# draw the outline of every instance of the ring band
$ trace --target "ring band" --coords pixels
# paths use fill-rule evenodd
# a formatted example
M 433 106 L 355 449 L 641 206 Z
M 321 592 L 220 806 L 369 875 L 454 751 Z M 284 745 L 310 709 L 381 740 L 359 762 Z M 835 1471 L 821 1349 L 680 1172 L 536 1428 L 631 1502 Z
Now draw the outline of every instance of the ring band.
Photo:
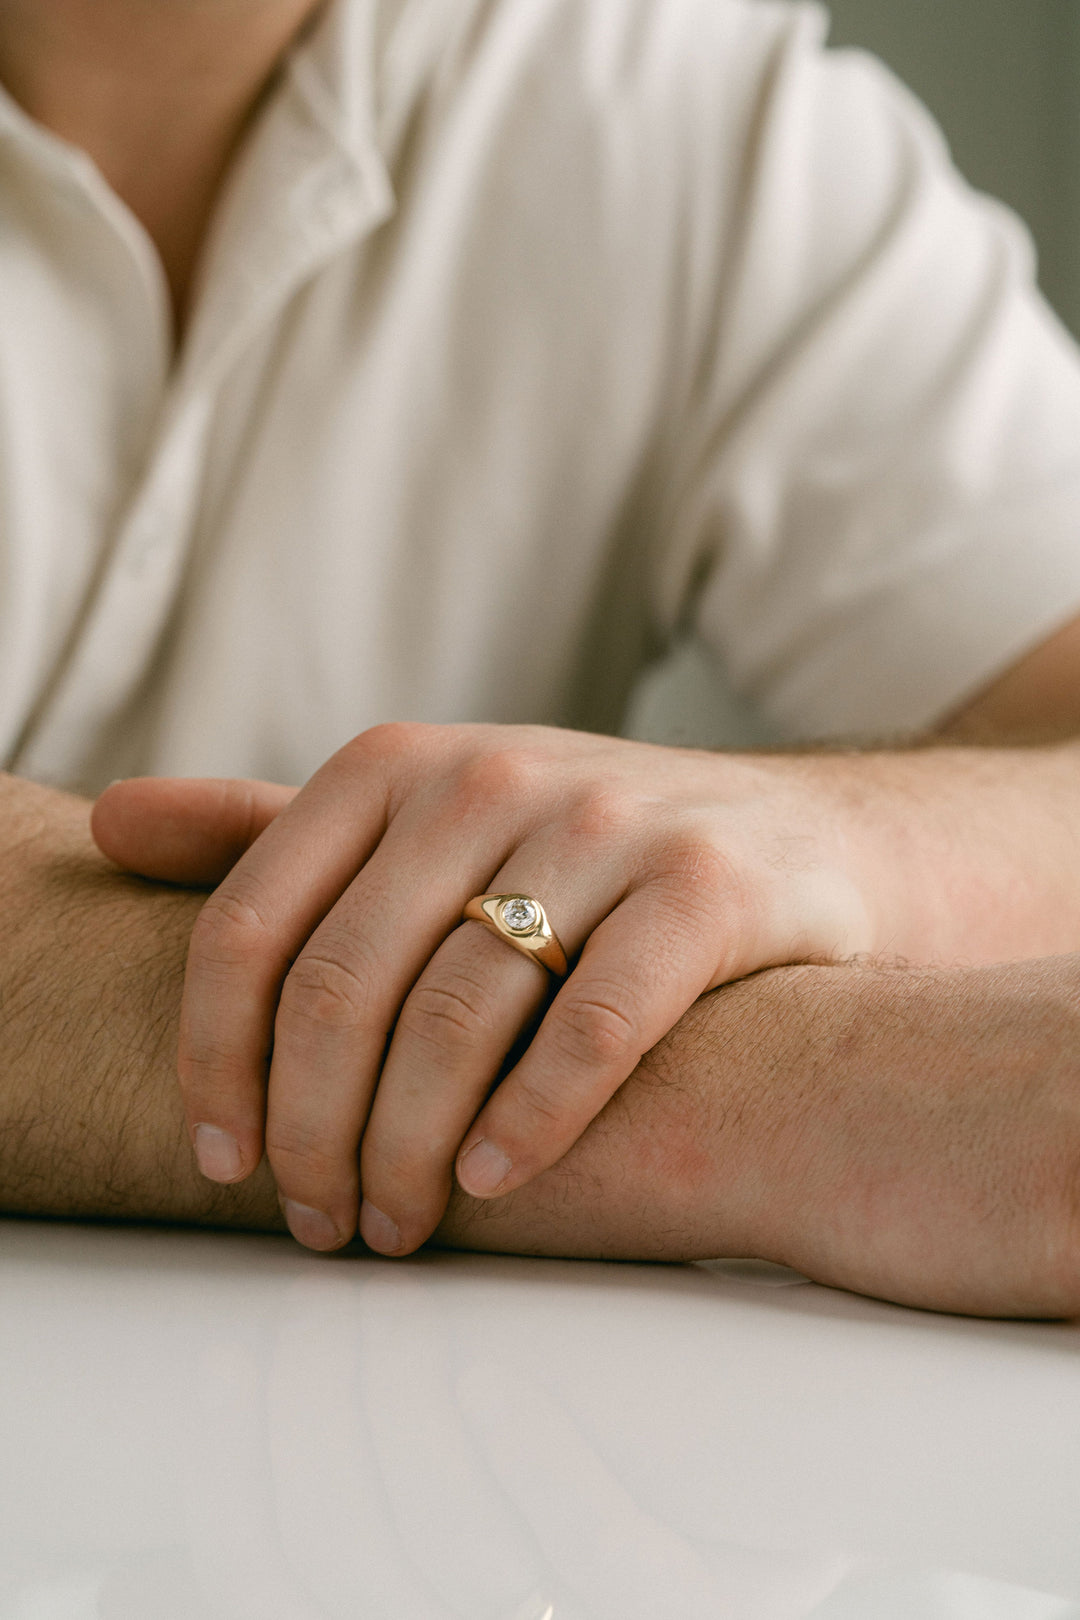
M 568 970 L 566 952 L 550 924 L 543 906 L 534 897 L 518 894 L 490 894 L 475 897 L 468 902 L 463 911 L 463 919 L 474 920 L 482 923 L 513 947 L 539 963 L 556 977 L 564 977 Z

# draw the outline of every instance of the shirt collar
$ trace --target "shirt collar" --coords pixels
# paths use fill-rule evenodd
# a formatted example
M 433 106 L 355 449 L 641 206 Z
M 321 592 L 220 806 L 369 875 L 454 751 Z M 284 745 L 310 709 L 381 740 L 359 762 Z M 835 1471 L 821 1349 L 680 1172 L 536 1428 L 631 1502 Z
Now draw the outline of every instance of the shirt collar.
M 286 62 L 285 73 L 320 127 L 364 168 L 375 139 L 377 91 L 377 29 L 380 0 L 328 0 Z
M 331 0 L 284 63 L 281 81 L 270 98 L 229 183 L 203 261 L 204 294 L 190 337 L 184 371 L 199 375 L 220 371 L 249 335 L 303 281 L 340 250 L 376 229 L 394 210 L 395 196 L 376 136 L 378 12 L 386 0 Z
M 395 198 L 375 132 L 382 14 L 398 0 L 328 0 L 291 53 L 228 182 L 203 260 L 205 291 L 186 349 L 185 372 L 205 375 L 208 364 L 216 374 L 249 334 L 294 288 L 338 250 L 373 230 L 394 211 Z M 34 121 L 0 84 L 0 132 L 54 180 L 90 193 L 102 213 L 129 239 L 141 230 L 107 189 L 90 157 Z

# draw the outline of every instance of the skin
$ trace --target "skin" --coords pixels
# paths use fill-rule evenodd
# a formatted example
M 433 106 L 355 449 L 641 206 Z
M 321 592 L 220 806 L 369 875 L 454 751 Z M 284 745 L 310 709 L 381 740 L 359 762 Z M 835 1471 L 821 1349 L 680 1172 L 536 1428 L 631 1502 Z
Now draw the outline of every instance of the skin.
M 92 825 L 100 847 L 120 864 L 154 877 L 221 879 L 197 920 L 189 954 L 179 1038 L 179 1072 L 192 1145 L 211 1179 L 240 1181 L 268 1155 L 293 1235 L 316 1249 L 340 1247 L 357 1232 L 383 1253 L 407 1254 L 433 1235 L 456 1183 L 475 1197 L 504 1197 L 559 1161 L 648 1053 L 704 992 L 774 964 L 851 959 L 978 963 L 1080 949 L 1080 890 L 1071 898 L 1060 877 L 1080 856 L 1070 812 L 1080 777 L 1080 751 L 1072 743 L 1031 752 L 949 749 L 842 756 L 739 756 L 651 746 L 542 728 L 386 726 L 361 735 L 296 793 L 270 784 L 149 780 L 114 785 L 96 804 Z M 577 965 L 551 999 L 546 973 L 474 921 L 459 922 L 463 900 L 478 892 L 539 894 Z M 525 1049 L 499 1081 L 509 1050 L 525 1036 Z
M 200 250 L 230 161 L 259 108 L 283 54 L 318 9 L 317 0 L 44 0 L 2 0 L 0 7 L 0 82 L 34 119 L 91 155 L 109 185 L 145 228 L 158 253 L 170 295 L 176 339 L 180 342 L 187 322 Z
M 510 1196 L 482 1203 L 456 1190 L 434 1241 L 454 1247 L 526 1254 L 675 1261 L 718 1255 L 756 1255 L 793 1265 L 824 1282 L 928 1308 L 986 1315 L 1067 1316 L 1080 1312 L 1080 1078 L 1080 956 L 957 971 L 811 967 L 771 970 L 704 997 L 644 1060 L 561 1162 Z M 0 1150 L 3 1208 L 26 1215 L 179 1221 L 251 1229 L 284 1229 L 267 1165 L 244 1182 L 223 1187 L 200 1177 L 190 1155 L 173 1067 L 184 959 L 202 896 L 120 874 L 99 855 L 89 838 L 87 802 L 0 776 Z
M 827 981 L 839 999 L 814 993 L 814 1029 L 845 1086 L 821 1082 L 780 990 L 769 1000 L 768 975 L 699 1002 L 613 1095 L 575 1122 L 585 1132 L 554 1168 L 532 1167 L 533 1181 L 483 1206 L 453 1192 L 439 1238 L 537 1252 L 636 1254 L 667 1258 L 720 1250 L 786 1257 L 826 1279 L 955 1309 L 1074 1309 L 1068 1274 L 1075 1228 L 1061 1210 L 1071 1092 L 1060 1053 L 1074 1048 L 1068 987 L 1031 969 L 988 970 L 990 978 L 889 975 L 884 1014 L 875 977 Z M 202 897 L 138 885 L 105 871 L 86 848 L 85 805 L 8 782 L 0 806 L 0 843 L 19 859 L 6 871 L 0 917 L 5 925 L 4 1179 L 9 1207 L 34 1212 L 140 1215 L 275 1224 L 272 1182 L 264 1163 L 239 1187 L 218 1188 L 191 1175 L 175 1097 L 161 1081 L 171 1062 L 181 969 Z M 850 903 L 852 878 L 832 861 L 827 897 L 787 920 L 787 942 L 802 927 L 801 953 L 834 957 L 859 948 L 984 958 L 1074 948 L 1075 917 L 1064 873 L 1074 870 L 1076 756 L 1061 746 L 1025 756 L 970 751 L 925 765 L 927 755 L 777 765 L 770 792 L 735 794 L 748 809 L 737 840 L 762 866 L 806 832 L 805 795 L 848 827 L 886 821 L 886 839 L 863 853 L 925 902 L 881 933 Z M 5 0 L 0 6 L 0 78 L 32 116 L 88 152 L 157 246 L 181 338 L 196 282 L 199 253 L 223 178 L 288 46 L 316 8 L 277 0 Z M 1080 630 L 1070 626 L 956 719 L 956 735 L 983 743 L 1074 736 L 1080 718 Z M 217 849 L 201 859 L 220 876 L 222 845 L 244 850 L 231 810 L 218 824 L 197 809 L 193 825 Z M 782 1131 L 772 1110 L 751 1108 L 741 1082 L 763 1071 L 798 1139 Z M 780 930 L 760 929 L 765 947 L 713 966 L 708 981 L 776 959 Z M 787 1235 L 750 1218 L 758 1195 L 716 1200 L 723 1182 L 759 1189 Z M 990 1211 L 1006 1210 L 1015 1240 L 982 1250 L 972 1228 L 1004 1238 Z M 926 1256 L 927 1210 L 941 1223 L 940 1265 Z M 899 1043 L 864 1036 L 867 1007 Z M 760 783 L 769 769 L 725 764 L 718 770 Z M 949 921 L 975 913 L 982 932 L 949 934 Z M 844 1068 L 850 1035 L 863 1029 L 856 1074 Z M 187 812 L 154 822 L 175 845 Z M 1023 1198 L 1033 1206 L 1040 1249 L 1030 1282 L 1032 1231 Z M 622 1047 L 623 1060 L 657 1032 L 655 1021 Z M 657 1115 L 643 1099 L 675 1096 L 677 1109 Z M 798 1141 L 817 1145 L 798 1183 Z M 743 1173 L 719 1148 L 744 1141 Z M 647 1175 L 651 1202 L 644 1206 L 630 1164 Z M 843 1198 L 818 1176 L 822 1164 L 839 1174 Z M 745 1030 L 757 1031 L 756 1057 L 737 1043 Z M 98 835 L 109 846 L 108 811 L 100 812 Z M 509 973 L 504 946 L 491 971 Z M 743 1140 L 734 1119 L 758 1123 Z M 1015 1186 L 1016 1142 L 1025 1179 Z M 799 973 L 858 973 L 834 966 Z M 1041 1084 L 1051 1101 L 1031 1107 Z

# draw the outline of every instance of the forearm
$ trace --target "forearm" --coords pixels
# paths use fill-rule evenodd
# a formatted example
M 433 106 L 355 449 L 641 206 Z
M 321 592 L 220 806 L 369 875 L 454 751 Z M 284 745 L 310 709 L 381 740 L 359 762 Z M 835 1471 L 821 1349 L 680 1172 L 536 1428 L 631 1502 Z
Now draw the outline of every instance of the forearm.
M 671 1260 L 750 1255 L 789 1264 L 820 1281 L 917 1306 L 978 1314 L 1070 1316 L 1080 1310 L 1080 967 L 1080 956 L 954 972 L 857 968 L 780 968 L 704 997 L 644 1062 L 564 1160 L 534 1184 L 486 1206 L 457 1197 L 438 1235 L 450 1246 L 587 1257 Z
M 188 937 L 203 896 L 121 875 L 102 859 L 89 839 L 86 802 L 9 777 L 0 778 L 0 1209 L 10 1213 L 178 1220 L 261 1227 L 282 1226 L 271 1178 L 262 1170 L 241 1188 L 219 1188 L 197 1175 L 185 1136 L 175 1077 L 176 1028 Z
M 991 960 L 1079 949 L 1080 886 L 1077 831 L 1080 822 L 1080 619 L 1073 619 L 940 723 L 934 746 L 885 765 L 896 792 L 895 810 L 908 819 L 906 827 L 886 815 L 895 892 L 906 887 L 913 895 L 914 938 L 894 948 L 916 960 Z
M 456 1193 L 437 1237 L 445 1245 L 503 1252 L 664 1260 L 747 1254 L 784 1261 L 828 1282 L 915 1304 L 977 1312 L 1069 1314 L 1080 1308 L 1080 957 L 957 972 L 798 967 L 764 973 L 702 998 L 652 1052 L 561 1162 L 515 1194 L 482 1204 Z M 267 1167 L 239 1186 L 214 1186 L 197 1174 L 185 1132 L 173 1065 L 183 966 L 201 895 L 118 875 L 96 855 L 87 836 L 85 803 L 24 785 L 0 780 L 0 1201 L 8 1213 L 180 1221 L 273 1230 L 283 1227 Z

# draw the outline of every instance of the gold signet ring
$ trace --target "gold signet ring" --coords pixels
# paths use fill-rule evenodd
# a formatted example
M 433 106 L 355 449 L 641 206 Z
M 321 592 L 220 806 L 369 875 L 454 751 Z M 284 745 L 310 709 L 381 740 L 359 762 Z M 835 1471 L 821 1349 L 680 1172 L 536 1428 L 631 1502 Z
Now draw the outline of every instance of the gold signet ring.
M 484 924 L 519 951 L 533 958 L 555 976 L 564 977 L 568 970 L 566 954 L 539 901 L 529 896 L 517 894 L 494 894 L 475 897 L 464 908 L 463 919 L 475 920 Z

